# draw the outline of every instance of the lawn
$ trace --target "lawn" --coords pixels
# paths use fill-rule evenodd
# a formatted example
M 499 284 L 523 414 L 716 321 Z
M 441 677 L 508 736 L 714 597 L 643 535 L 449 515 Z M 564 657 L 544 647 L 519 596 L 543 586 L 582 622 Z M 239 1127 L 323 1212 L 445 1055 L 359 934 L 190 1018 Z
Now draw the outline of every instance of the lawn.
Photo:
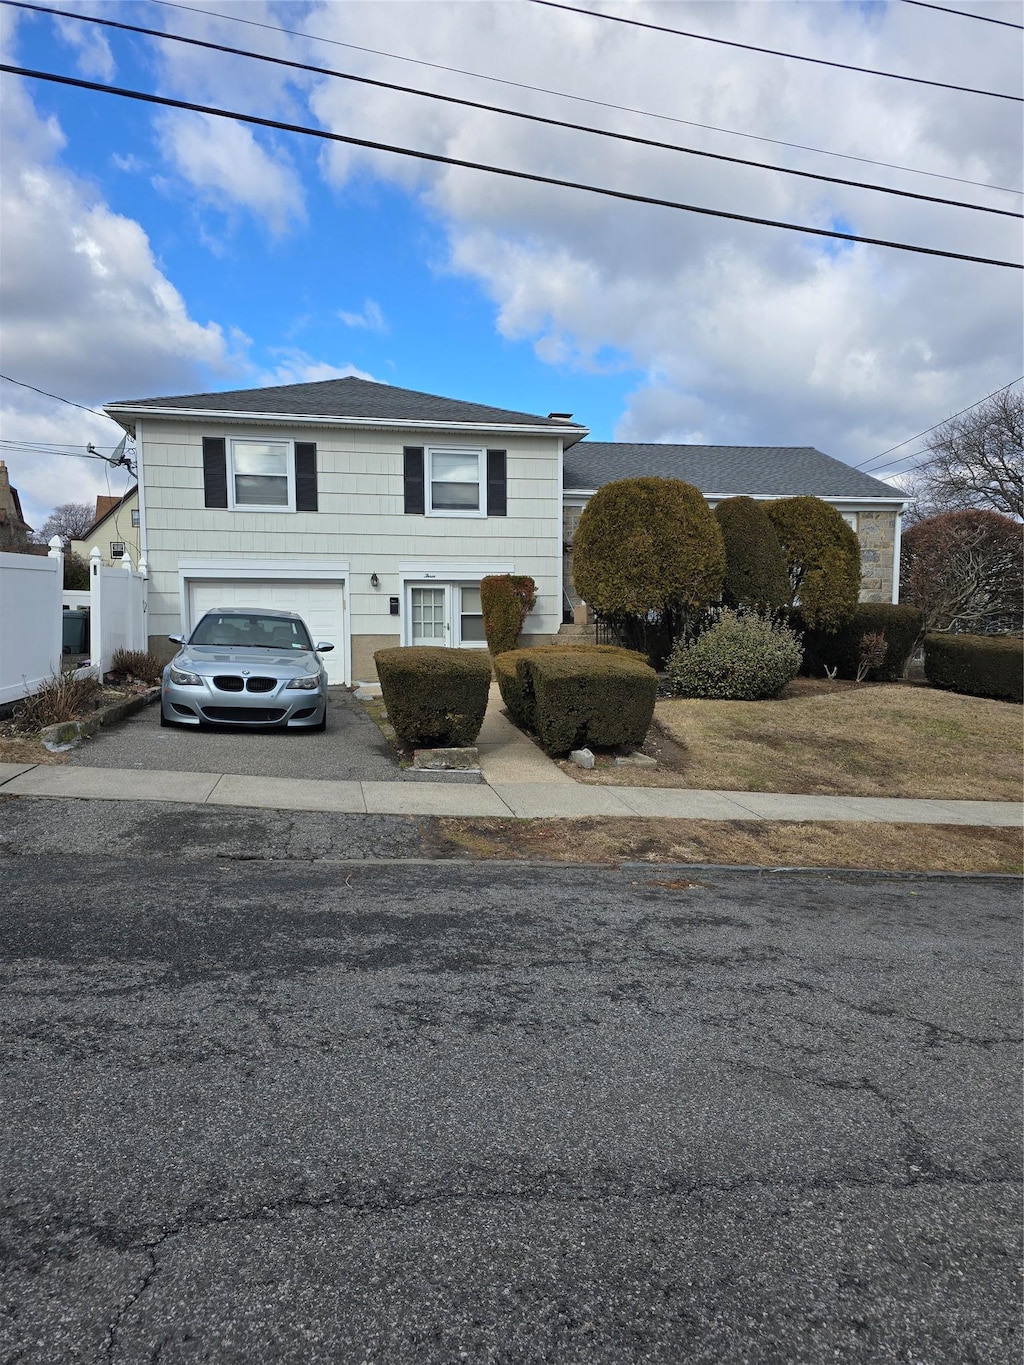
M 659 758 L 657 772 L 600 766 L 589 772 L 566 766 L 579 780 L 609 784 L 674 786 L 696 789 L 1010 801 L 1022 799 L 1024 754 L 1021 707 L 1017 705 L 904 684 L 864 685 L 795 680 L 776 701 L 745 702 L 663 699 L 658 702 L 647 750 Z

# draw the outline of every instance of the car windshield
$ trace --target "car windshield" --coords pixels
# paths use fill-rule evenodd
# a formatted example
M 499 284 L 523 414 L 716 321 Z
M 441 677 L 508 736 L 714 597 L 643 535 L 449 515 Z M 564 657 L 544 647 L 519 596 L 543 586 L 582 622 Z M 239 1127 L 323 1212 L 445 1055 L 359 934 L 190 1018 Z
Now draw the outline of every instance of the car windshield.
M 302 620 L 258 614 L 210 612 L 201 619 L 189 640 L 190 645 L 229 648 L 259 648 L 273 650 L 312 650 L 312 643 Z

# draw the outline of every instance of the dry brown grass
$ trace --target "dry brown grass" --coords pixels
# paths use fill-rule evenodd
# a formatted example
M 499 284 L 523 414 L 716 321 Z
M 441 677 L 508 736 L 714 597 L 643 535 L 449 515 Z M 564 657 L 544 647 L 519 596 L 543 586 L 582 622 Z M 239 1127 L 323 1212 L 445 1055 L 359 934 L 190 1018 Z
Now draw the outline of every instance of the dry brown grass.
M 600 783 L 807 794 L 991 800 L 1021 800 L 1024 757 L 1021 708 L 1011 704 L 908 685 L 825 684 L 799 679 L 774 701 L 735 702 L 668 699 L 659 701 L 648 746 L 662 765 L 655 773 L 599 767 L 587 773 L 566 766 L 580 780 Z
M 68 755 L 64 753 L 55 753 L 48 751 L 38 739 L 9 735 L 0 735 L 0 763 L 39 764 L 59 764 L 68 762 Z
M 609 817 L 590 819 L 521 821 L 505 819 L 439 821 L 441 837 L 452 853 L 483 859 L 549 860 L 558 862 L 615 864 L 626 861 L 773 867 L 819 867 L 901 871 L 983 872 L 1020 874 L 1022 867 L 1022 843 L 1020 830 L 975 827 L 824 822 L 804 823 L 741 821 L 723 822 Z

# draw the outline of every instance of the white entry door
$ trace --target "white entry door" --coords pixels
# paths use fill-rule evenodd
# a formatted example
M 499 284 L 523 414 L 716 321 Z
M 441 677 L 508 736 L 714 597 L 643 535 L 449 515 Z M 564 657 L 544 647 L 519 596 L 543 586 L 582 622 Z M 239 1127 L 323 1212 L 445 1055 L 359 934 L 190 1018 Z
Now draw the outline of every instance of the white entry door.
M 408 617 L 410 624 L 409 644 L 416 645 L 486 648 L 479 587 L 476 583 L 445 583 L 426 585 L 408 585 Z
M 281 609 L 295 612 L 303 618 L 315 643 L 322 640 L 335 644 L 335 650 L 322 656 L 330 684 L 346 683 L 345 671 L 346 657 L 344 626 L 343 585 L 341 581 L 225 579 L 196 579 L 189 582 L 188 600 L 191 630 L 205 612 L 212 609 L 231 606 Z

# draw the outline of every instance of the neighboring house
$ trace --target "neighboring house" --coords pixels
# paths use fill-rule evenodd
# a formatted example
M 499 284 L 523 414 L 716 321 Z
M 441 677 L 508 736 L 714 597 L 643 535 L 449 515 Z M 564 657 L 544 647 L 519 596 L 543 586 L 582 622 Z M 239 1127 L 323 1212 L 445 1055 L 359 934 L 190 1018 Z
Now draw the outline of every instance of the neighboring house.
M 134 485 L 121 497 L 106 495 L 97 496 L 95 518 L 92 525 L 82 538 L 69 543 L 69 551 L 88 560 L 94 547 L 99 548 L 103 562 L 108 565 L 123 562 L 127 556 L 136 567 L 140 558 L 140 510 L 138 488 Z
M 769 447 L 610 443 L 582 440 L 567 453 L 564 464 L 564 571 L 567 588 L 571 585 L 571 548 L 582 509 L 596 490 L 608 482 L 628 477 L 655 476 L 678 478 L 698 488 L 712 507 L 731 496 L 745 495 L 760 501 L 811 494 L 835 506 L 859 536 L 862 567 L 861 601 L 898 602 L 900 538 L 900 514 L 910 500 L 899 490 L 811 447 Z M 569 590 L 574 608 L 580 603 L 577 595 Z
M 564 576 L 563 542 L 570 541 L 583 504 L 602 483 L 631 473 L 668 474 L 696 483 L 712 501 L 740 492 L 763 498 L 810 492 L 827 498 L 856 520 L 866 566 L 865 594 L 893 598 L 898 512 L 905 500 L 897 491 L 813 450 L 611 445 L 583 441 L 588 430 L 563 412 L 538 416 L 348 378 L 260 389 L 116 402 L 104 408 L 135 439 L 140 480 L 140 551 L 149 566 L 150 647 L 168 653 L 168 635 L 189 631 L 205 610 L 222 605 L 274 606 L 298 611 L 318 639 L 337 646 L 325 659 L 332 683 L 374 679 L 373 651 L 400 643 L 485 648 L 479 593 L 481 577 L 504 572 L 530 575 L 537 584 L 537 605 L 527 620 L 523 643 L 550 642 L 559 632 L 571 579 Z M 693 451 L 719 452 L 717 465 L 685 464 Z
M 148 614 L 153 648 L 166 649 L 167 635 L 189 630 L 206 609 L 222 605 L 265 605 L 297 610 L 315 637 L 337 646 L 324 660 L 332 683 L 374 678 L 373 651 L 401 643 L 485 647 L 479 593 L 481 577 L 503 572 L 531 575 L 537 583 L 538 603 L 527 622 L 526 637 L 538 642 L 553 639 L 562 622 L 561 555 L 561 460 L 563 448 L 586 434 L 586 429 L 560 416 L 540 417 L 349 378 L 272 388 L 113 403 L 104 410 L 135 438 L 140 479 L 142 551 L 149 568 Z
M 0 551 L 43 554 L 47 554 L 47 547 L 34 545 L 28 542 L 33 529 L 25 522 L 17 489 L 11 486 L 5 461 L 0 458 Z

